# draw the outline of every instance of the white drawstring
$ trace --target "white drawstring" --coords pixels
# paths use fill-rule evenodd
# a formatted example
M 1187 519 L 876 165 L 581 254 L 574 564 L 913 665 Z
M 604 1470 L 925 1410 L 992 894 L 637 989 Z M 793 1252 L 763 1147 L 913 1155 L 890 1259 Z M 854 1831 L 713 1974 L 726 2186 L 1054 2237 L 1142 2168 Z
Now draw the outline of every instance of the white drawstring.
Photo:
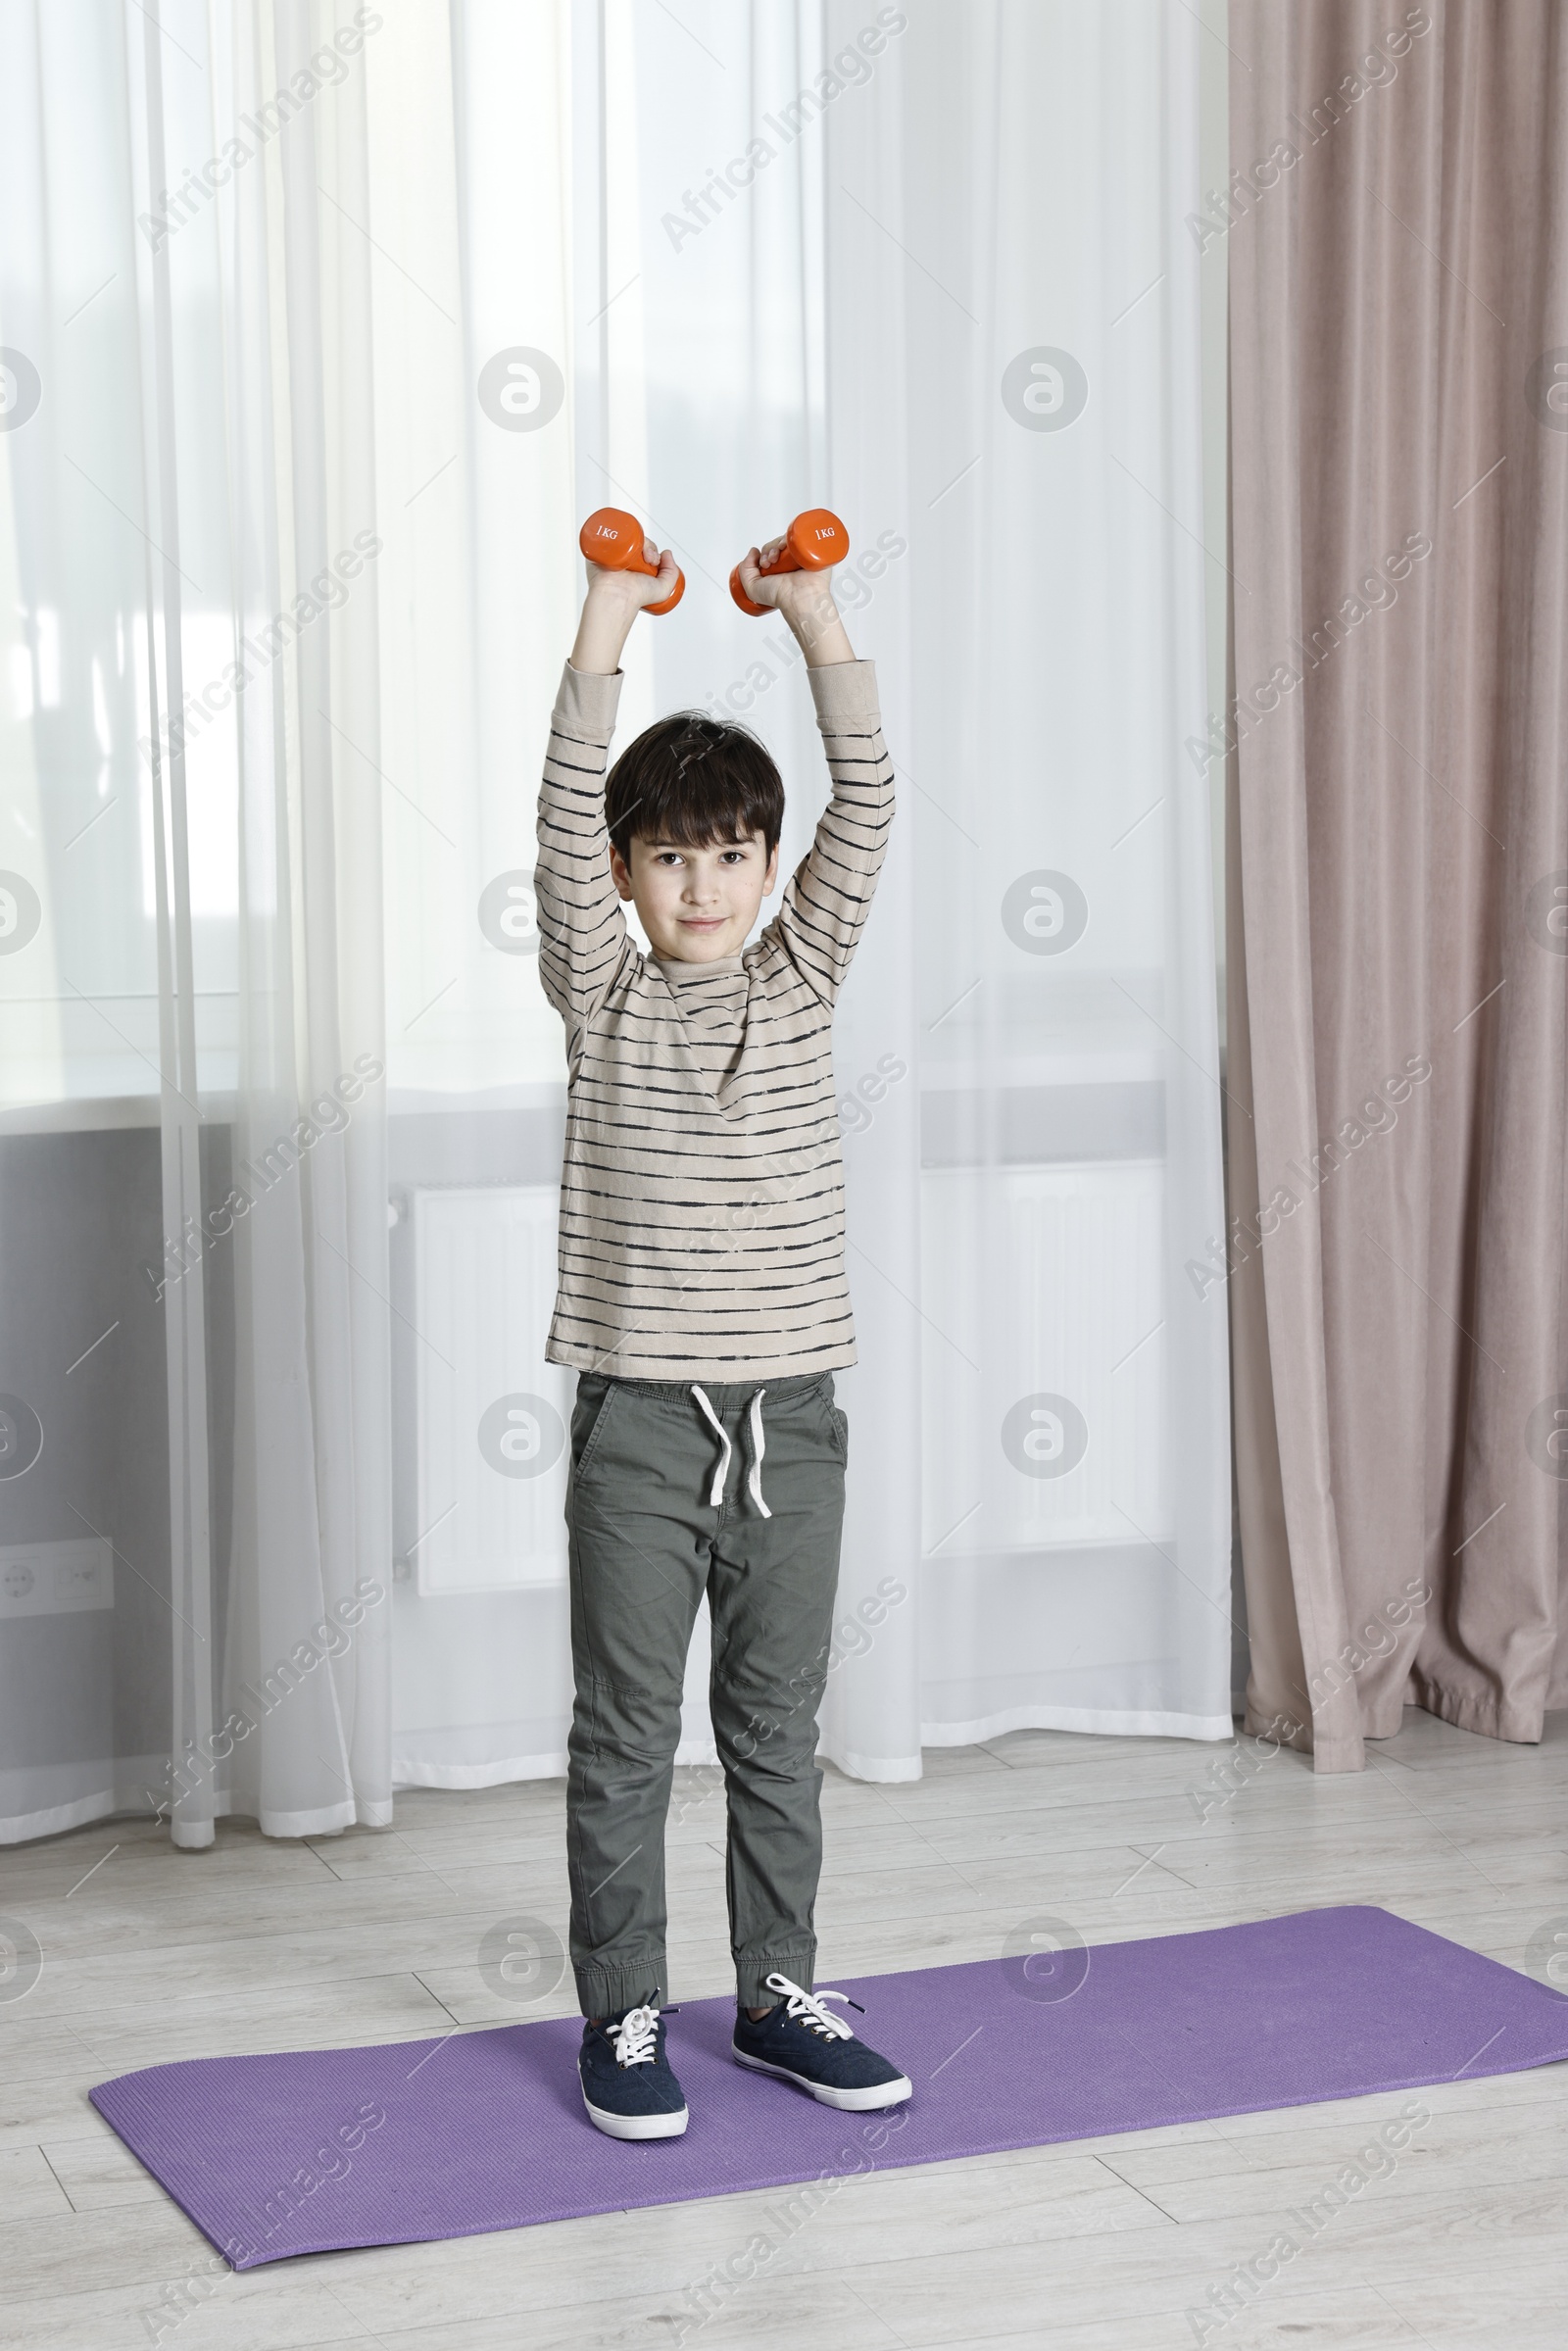
M 829 2039 L 855 2037 L 847 2020 L 824 2007 L 822 2002 L 832 1999 L 848 2000 L 849 1996 L 835 1990 L 826 1990 L 818 1994 L 808 1993 L 780 1973 L 773 1972 L 765 1980 L 765 1987 L 787 1997 L 787 2020 L 801 2023 L 809 2030 Z
M 750 1408 L 752 1459 L 748 1475 L 748 1489 L 759 1515 L 768 1519 L 772 1514 L 763 1497 L 760 1480 L 760 1472 L 765 1446 L 761 1406 L 766 1390 L 758 1390 L 752 1398 Z M 722 1451 L 712 1479 L 710 1494 L 710 1506 L 716 1508 L 722 1506 L 732 1447 L 728 1434 L 702 1386 L 693 1383 L 691 1392 L 720 1442 Z
M 753 1396 L 750 1409 L 753 1454 L 748 1483 L 754 1504 L 760 1517 L 767 1518 L 772 1515 L 762 1495 L 760 1477 L 761 1464 L 765 1448 L 761 1407 L 765 1390 L 759 1390 Z
M 720 1441 L 722 1452 L 712 1480 L 710 1497 L 710 1505 L 716 1508 L 722 1505 L 731 1450 L 730 1441 L 722 1423 L 714 1411 L 708 1396 L 700 1385 L 693 1384 L 692 1393 Z

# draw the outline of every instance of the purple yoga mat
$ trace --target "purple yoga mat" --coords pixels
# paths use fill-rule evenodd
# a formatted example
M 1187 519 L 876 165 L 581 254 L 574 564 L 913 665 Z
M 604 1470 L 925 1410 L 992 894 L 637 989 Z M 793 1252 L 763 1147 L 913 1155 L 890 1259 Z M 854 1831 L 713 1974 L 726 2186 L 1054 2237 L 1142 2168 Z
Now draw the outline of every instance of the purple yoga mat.
M 725 1998 L 685 2005 L 669 2024 L 669 2051 L 693 2117 L 682 2139 L 625 2145 L 595 2131 L 582 2109 L 575 2060 L 581 2021 L 570 2018 L 455 2033 L 441 2040 L 180 2062 L 126 2075 L 92 2090 L 93 2104 L 215 2246 L 240 2270 L 308 2252 L 453 2237 L 537 2223 L 1165 2125 L 1513 2072 L 1568 2058 L 1568 1996 L 1374 1907 L 1327 1908 L 1221 1930 L 1101 1946 L 1050 1960 L 993 1960 L 839 1982 L 867 2011 L 851 2023 L 913 2080 L 913 2101 L 887 2115 L 835 2113 L 787 2084 L 741 2070 L 727 2055 L 734 2004 Z

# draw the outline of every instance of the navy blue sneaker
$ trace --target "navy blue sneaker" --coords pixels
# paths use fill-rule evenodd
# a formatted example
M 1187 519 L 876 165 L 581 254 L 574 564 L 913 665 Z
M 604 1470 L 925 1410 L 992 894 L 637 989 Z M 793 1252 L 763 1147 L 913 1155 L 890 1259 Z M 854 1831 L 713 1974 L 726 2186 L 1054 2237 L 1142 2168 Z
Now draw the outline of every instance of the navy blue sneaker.
M 739 2006 L 731 2051 L 739 2065 L 798 2083 L 818 2101 L 840 2110 L 858 2111 L 887 2108 L 907 2100 L 913 2094 L 910 2080 L 855 2036 L 847 2021 L 824 2006 L 824 2002 L 849 1997 L 836 1991 L 809 1994 L 779 1972 L 768 1975 L 765 1985 L 781 1997 L 760 2021 L 752 2021 L 744 2004 Z
M 596 2025 L 586 2024 L 578 2063 L 584 2101 L 590 2120 L 599 2130 L 617 2139 L 638 2140 L 679 2136 L 688 2129 L 688 2111 L 678 2082 L 668 2064 L 664 2049 L 665 2027 L 654 1992 L 645 2003 Z

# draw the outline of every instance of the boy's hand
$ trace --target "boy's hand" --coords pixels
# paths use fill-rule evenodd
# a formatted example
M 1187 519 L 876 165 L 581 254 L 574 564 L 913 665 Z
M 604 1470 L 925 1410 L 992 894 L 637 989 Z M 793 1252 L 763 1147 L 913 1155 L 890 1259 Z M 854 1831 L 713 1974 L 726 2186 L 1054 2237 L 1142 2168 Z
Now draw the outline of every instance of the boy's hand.
M 644 539 L 643 560 L 658 566 L 656 574 L 608 568 L 588 563 L 589 585 L 576 639 L 569 658 L 572 668 L 584 673 L 612 675 L 618 667 L 621 653 L 638 612 L 672 595 L 679 569 L 672 550 L 660 551 L 651 540 Z
M 809 665 L 824 665 L 856 659 L 832 596 L 829 570 L 775 571 L 770 568 L 786 545 L 781 536 L 760 549 L 752 548 L 738 565 L 740 585 L 752 602 L 779 611 L 799 642 Z

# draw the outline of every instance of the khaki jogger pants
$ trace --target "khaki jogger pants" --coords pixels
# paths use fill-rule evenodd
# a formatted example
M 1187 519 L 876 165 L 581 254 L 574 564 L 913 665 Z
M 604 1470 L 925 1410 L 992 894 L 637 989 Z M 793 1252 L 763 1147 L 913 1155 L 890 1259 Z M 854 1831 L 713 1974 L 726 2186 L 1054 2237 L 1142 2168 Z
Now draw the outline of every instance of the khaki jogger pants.
M 687 1654 L 702 1593 L 708 1592 L 712 1629 L 711 1718 L 728 1795 L 727 1897 L 739 2001 L 757 2007 L 771 2001 L 764 1978 L 775 1969 L 810 1989 L 815 1953 L 813 1918 L 821 1851 L 816 1717 L 826 1680 L 843 1514 L 847 1426 L 827 1373 L 768 1382 L 675 1384 L 581 1375 L 573 1416 L 567 1506 L 575 1705 L 568 1745 L 567 1846 L 571 1898 L 570 1952 L 583 2014 L 604 2017 L 666 1989 L 664 1839 Z

